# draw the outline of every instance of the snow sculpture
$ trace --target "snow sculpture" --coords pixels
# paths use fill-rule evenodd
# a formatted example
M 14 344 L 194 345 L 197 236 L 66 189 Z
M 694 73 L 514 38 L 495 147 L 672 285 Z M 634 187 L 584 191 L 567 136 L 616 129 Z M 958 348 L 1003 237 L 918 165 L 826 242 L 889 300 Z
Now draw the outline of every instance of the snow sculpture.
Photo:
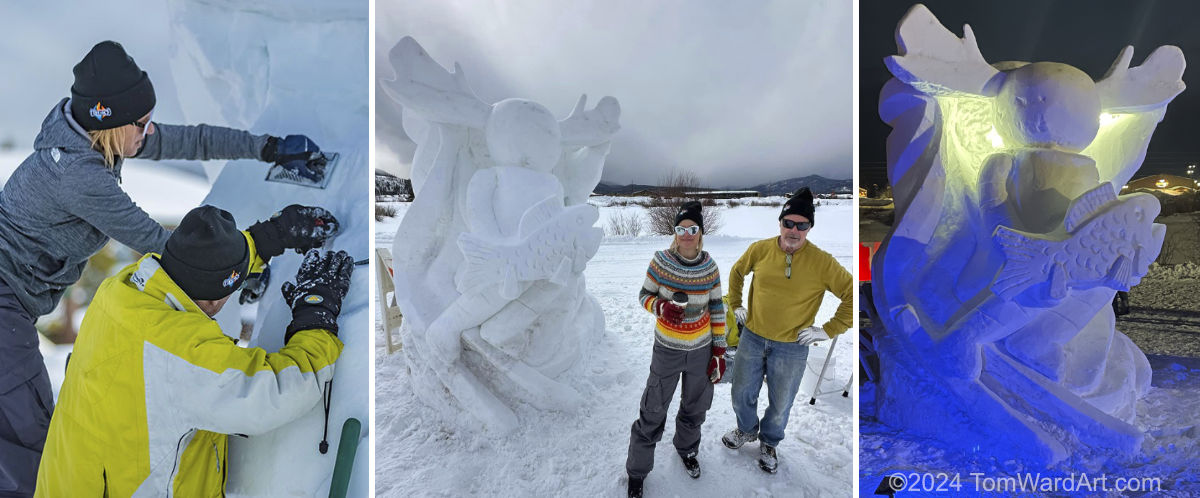
M 508 99 L 489 105 L 476 98 L 457 64 L 452 74 L 439 65 L 411 38 L 405 37 L 388 53 L 397 77 L 382 83 L 387 96 L 404 106 L 404 130 L 418 145 L 413 162 L 412 183 L 416 198 L 397 231 L 393 252 L 397 303 L 405 313 L 401 336 L 415 391 L 422 400 L 448 420 L 465 411 L 477 420 L 467 424 L 506 433 L 519 425 L 513 406 L 520 401 L 541 410 L 570 410 L 580 405 L 580 393 L 558 379 L 579 357 L 583 346 L 604 332 L 604 319 L 598 302 L 587 293 L 582 272 L 602 240 L 602 231 L 594 225 L 599 211 L 585 202 L 599 181 L 611 137 L 618 129 L 619 107 L 616 100 L 607 96 L 589 111 L 583 95 L 569 117 L 559 122 L 545 107 L 524 99 Z
M 319 205 L 329 209 L 341 221 L 341 232 L 325 249 L 346 251 L 357 259 L 368 259 L 370 235 L 369 200 L 364 191 L 369 159 L 368 78 L 368 10 L 366 2 L 269 1 L 250 4 L 205 0 L 173 0 L 169 5 L 172 27 L 171 60 L 177 95 L 189 123 L 203 122 L 244 128 L 256 133 L 307 134 L 325 150 L 342 154 L 325 190 L 265 181 L 267 164 L 250 160 L 205 164 L 214 184 L 204 202 L 230 211 L 243 228 L 291 203 Z M 345 346 L 333 379 L 328 420 L 329 453 L 317 451 L 327 420 L 321 402 L 299 419 L 266 434 L 230 438 L 227 491 L 230 496 L 328 496 L 343 423 L 352 416 L 363 424 L 347 496 L 369 495 L 369 360 L 372 342 L 369 308 L 369 273 L 363 265 L 357 268 L 339 317 L 340 337 Z M 272 259 L 270 288 L 252 312 L 231 299 L 217 318 L 228 335 L 239 336 L 241 313 L 253 314 L 255 321 L 249 345 L 275 352 L 283 346 L 283 334 L 292 314 L 277 288 L 295 275 L 301 257 L 290 251 Z
M 896 223 L 874 259 L 873 298 L 884 330 L 876 330 L 881 369 L 877 415 L 882 422 L 954 444 L 969 443 L 996 453 L 1051 464 L 1081 449 L 1135 451 L 1143 437 L 1133 424 L 1137 399 L 1150 388 L 1150 367 L 1144 355 L 1127 337 L 1114 329 L 1113 294 L 1137 284 L 1160 251 L 1166 227 L 1153 223 L 1160 206 L 1151 194 L 1116 195 L 1142 163 L 1151 135 L 1169 103 L 1183 88 L 1184 57 L 1176 46 L 1159 47 L 1139 66 L 1130 68 L 1133 47 L 1125 48 L 1103 79 L 1095 83 L 1081 71 L 1062 63 L 985 62 L 967 25 L 961 39 L 942 26 L 926 7 L 916 4 L 901 21 L 896 36 L 900 54 L 885 59 L 894 78 L 885 85 L 880 98 L 880 116 L 894 128 L 888 139 L 888 174 L 895 191 Z

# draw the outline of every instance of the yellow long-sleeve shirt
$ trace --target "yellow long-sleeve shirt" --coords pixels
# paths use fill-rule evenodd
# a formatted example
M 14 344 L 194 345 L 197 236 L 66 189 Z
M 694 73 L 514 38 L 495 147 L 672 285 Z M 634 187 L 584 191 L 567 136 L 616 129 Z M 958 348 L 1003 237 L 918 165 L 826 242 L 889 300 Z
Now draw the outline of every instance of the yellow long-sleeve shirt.
M 808 241 L 791 256 L 791 278 L 786 277 L 787 255 L 778 245 L 779 236 L 754 242 L 733 266 L 729 276 L 728 305 L 735 309 L 742 306 L 742 293 L 745 276 L 754 273 L 747 305 L 748 313 L 746 326 L 759 336 L 781 342 L 795 342 L 799 330 L 812 326 L 826 291 L 831 292 L 841 301 L 834 316 L 822 326 L 831 337 L 844 332 L 851 327 L 853 315 L 853 277 L 833 256 Z

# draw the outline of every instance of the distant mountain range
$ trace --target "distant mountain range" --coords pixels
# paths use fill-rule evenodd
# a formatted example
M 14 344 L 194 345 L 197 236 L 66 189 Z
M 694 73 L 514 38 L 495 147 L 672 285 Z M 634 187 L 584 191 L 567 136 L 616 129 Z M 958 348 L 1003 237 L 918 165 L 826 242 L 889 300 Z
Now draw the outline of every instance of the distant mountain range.
M 852 191 L 852 180 L 835 180 L 816 175 L 810 175 L 748 187 L 698 188 L 693 190 L 704 191 L 715 190 L 719 191 L 738 190 L 756 191 L 763 196 L 777 196 L 789 194 L 806 185 L 816 194 L 824 194 L 840 190 L 848 193 Z M 380 170 L 376 170 L 376 195 L 411 195 L 411 183 L 406 179 L 402 179 Z M 593 191 L 598 195 L 628 195 L 645 191 L 653 192 L 664 188 L 660 186 L 641 184 L 617 185 L 601 181 Z
M 816 194 L 829 193 L 839 189 L 849 193 L 852 189 L 852 179 L 839 180 L 831 179 L 816 175 L 810 175 L 748 187 L 730 187 L 715 189 L 701 188 L 695 190 L 748 190 L 755 191 L 764 196 L 775 196 L 789 194 L 806 185 Z M 641 184 L 619 185 L 602 182 L 593 190 L 596 195 L 627 195 L 641 191 L 651 191 L 663 188 L 658 186 Z

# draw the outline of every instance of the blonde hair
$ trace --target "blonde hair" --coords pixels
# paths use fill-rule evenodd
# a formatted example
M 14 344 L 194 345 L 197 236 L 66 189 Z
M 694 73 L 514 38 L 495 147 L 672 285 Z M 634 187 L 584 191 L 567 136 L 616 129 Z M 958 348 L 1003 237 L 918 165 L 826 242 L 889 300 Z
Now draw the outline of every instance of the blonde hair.
M 673 236 L 672 242 L 669 247 L 669 251 L 674 252 L 678 254 L 678 236 Z M 697 250 L 698 252 L 703 250 L 703 231 L 697 234 L 698 239 L 697 242 Z
M 122 155 L 122 150 L 126 141 L 128 131 L 126 126 L 122 126 L 116 128 L 88 131 L 88 135 L 90 139 L 92 148 L 103 155 L 106 167 L 114 168 L 117 157 Z

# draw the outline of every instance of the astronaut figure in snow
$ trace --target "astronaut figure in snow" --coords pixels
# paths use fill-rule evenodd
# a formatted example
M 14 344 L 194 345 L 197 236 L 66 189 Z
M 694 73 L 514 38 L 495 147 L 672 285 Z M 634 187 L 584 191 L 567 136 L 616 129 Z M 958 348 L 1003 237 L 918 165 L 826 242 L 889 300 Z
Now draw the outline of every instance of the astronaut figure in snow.
M 475 97 L 457 64 L 452 74 L 439 65 L 412 39 L 405 37 L 388 54 L 397 77 L 382 82 L 386 95 L 404 107 L 404 130 L 418 145 L 413 162 L 412 181 L 416 199 L 398 228 L 393 256 L 397 302 L 405 316 L 401 331 L 404 353 L 421 399 L 450 420 L 463 411 L 475 419 L 467 424 L 505 432 L 519 425 L 512 406 L 519 401 L 540 409 L 568 410 L 581 404 L 579 392 L 556 379 L 579 358 L 581 347 L 604 331 L 604 320 L 598 303 L 587 293 L 582 272 L 599 247 L 603 231 L 595 226 L 599 211 L 585 202 L 599 181 L 611 137 L 618 129 L 619 107 L 615 99 L 606 96 L 590 111 L 583 96 L 570 116 L 560 122 L 545 107 L 528 100 L 508 99 L 489 105 Z
M 880 96 L 880 116 L 894 128 L 888 143 L 888 174 L 895 191 L 896 223 L 874 259 L 873 303 L 883 330 L 875 330 L 881 369 L 877 409 L 881 421 L 944 440 L 982 442 L 998 454 L 1020 455 L 1050 465 L 1080 449 L 1135 451 L 1142 435 L 1132 424 L 1138 398 L 1149 389 L 1150 369 L 1144 354 L 1115 327 L 1112 296 L 1137 284 L 1161 249 L 1166 227 L 1154 223 L 1160 204 L 1149 194 L 1116 195 L 1142 163 L 1150 137 L 1172 99 L 1182 91 L 1183 55 L 1177 47 L 1165 46 L 1152 52 L 1141 66 L 1130 68 L 1133 47 L 1127 47 L 1099 82 L 1072 66 L 1057 63 L 985 62 L 968 25 L 961 39 L 942 26 L 927 8 L 917 4 L 902 19 L 896 35 L 900 53 L 885 60 L 893 76 Z M 937 403 L 913 402 L 934 397 Z

